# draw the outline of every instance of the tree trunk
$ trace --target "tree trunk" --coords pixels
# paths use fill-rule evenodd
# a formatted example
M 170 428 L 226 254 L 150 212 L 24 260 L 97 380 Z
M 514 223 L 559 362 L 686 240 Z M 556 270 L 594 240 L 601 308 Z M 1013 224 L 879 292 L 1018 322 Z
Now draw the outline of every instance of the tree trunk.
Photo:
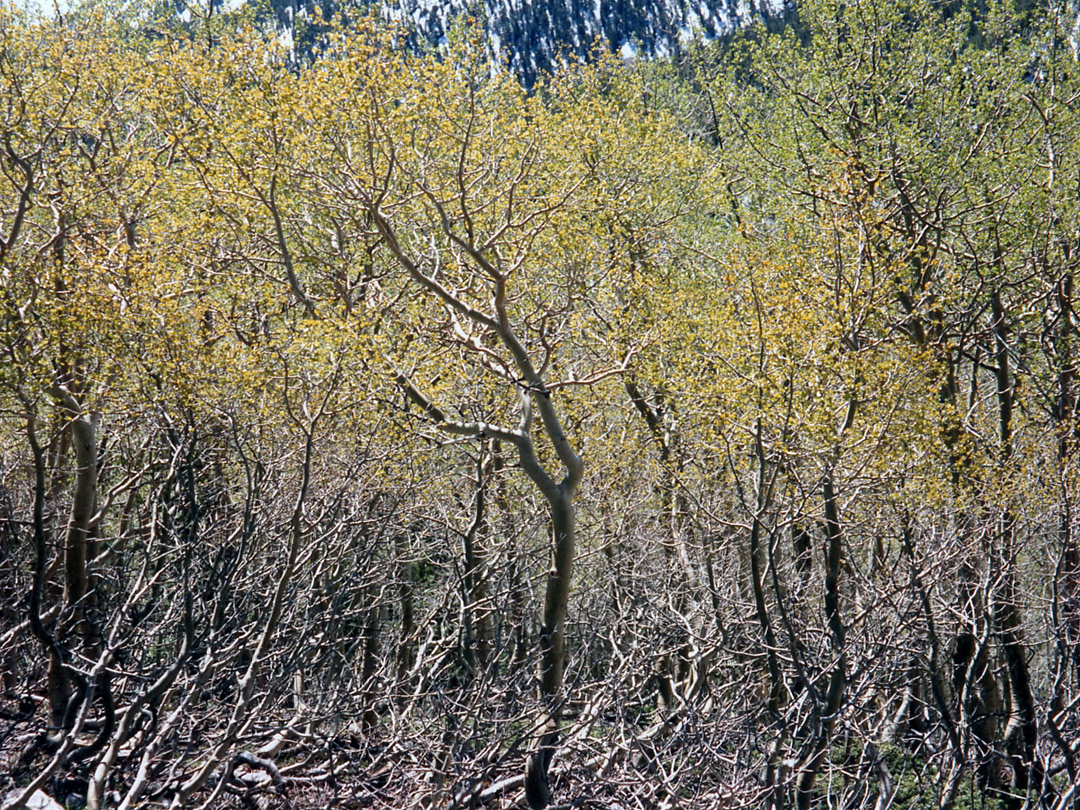
M 830 647 L 836 661 L 829 676 L 827 690 L 819 710 L 820 714 L 815 751 L 799 775 L 796 787 L 796 802 L 799 810 L 807 810 L 811 805 L 814 784 L 828 753 L 837 717 L 841 707 L 846 678 L 845 628 L 841 617 L 839 577 L 842 567 L 843 534 L 837 496 L 831 468 L 826 474 L 822 487 L 824 506 L 826 535 L 824 608 L 829 629 Z
M 540 630 L 540 690 L 546 716 L 542 718 L 540 739 L 537 748 L 530 754 L 526 767 L 526 794 L 530 807 L 540 810 L 550 804 L 551 798 L 547 772 L 558 740 L 559 724 L 563 698 L 562 691 L 565 662 L 565 624 L 575 548 L 575 512 L 569 492 L 560 486 L 558 496 L 550 502 L 552 531 L 554 539 L 553 568 L 548 572 L 543 618 Z
M 90 558 L 89 549 L 93 518 L 97 502 L 98 455 L 97 438 L 97 418 L 79 414 L 71 423 L 72 439 L 76 455 L 76 473 L 71 514 L 65 536 L 65 600 L 68 607 L 75 612 L 76 623 L 81 625 L 84 620 L 85 605 L 81 603 L 88 593 L 87 564 Z
M 1022 618 L 1017 600 L 1014 565 L 1015 551 L 1014 520 L 1007 507 L 1000 517 L 1001 553 L 998 558 L 1002 569 L 994 602 L 994 621 L 1007 668 L 1010 711 L 1005 733 L 1005 743 L 1012 757 L 1013 783 L 1012 796 L 1028 793 L 1030 776 L 1035 777 L 1034 793 L 1041 796 L 1043 785 L 1035 755 L 1038 735 L 1037 722 L 1026 654 L 1022 636 Z M 1012 420 L 1015 388 L 1009 359 L 1008 328 L 999 292 L 995 291 L 991 299 L 996 358 L 995 369 L 996 378 L 1002 465 L 1008 464 L 1012 458 Z M 1010 798 L 1009 805 L 1019 807 L 1025 800 Z

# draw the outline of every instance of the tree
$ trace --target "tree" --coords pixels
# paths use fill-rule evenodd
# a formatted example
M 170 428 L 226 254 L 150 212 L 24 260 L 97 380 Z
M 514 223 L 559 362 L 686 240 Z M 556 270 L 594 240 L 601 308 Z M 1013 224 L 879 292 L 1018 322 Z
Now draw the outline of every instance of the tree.
M 1041 110 L 1053 108 L 1059 126 L 1071 103 L 1061 106 L 1060 31 L 1052 14 L 1040 19 L 1003 7 L 855 4 L 837 8 L 803 4 L 798 27 L 782 35 L 747 37 L 715 73 L 697 75 L 707 99 L 735 224 L 747 241 L 783 255 L 813 256 L 818 247 L 838 272 L 824 278 L 836 310 L 808 335 L 827 335 L 837 323 L 834 384 L 849 391 L 856 415 L 869 403 L 894 401 L 894 414 L 911 413 L 911 434 L 930 440 L 929 453 L 913 454 L 914 446 L 897 447 L 900 476 L 883 477 L 879 493 L 905 504 L 908 516 L 934 502 L 941 511 L 929 523 L 955 525 L 955 588 L 940 582 L 964 618 L 953 624 L 954 672 L 946 673 L 936 629 L 950 620 L 927 615 L 927 643 L 934 651 L 927 676 L 953 759 L 942 785 L 942 804 L 950 806 L 973 759 L 988 795 L 1000 795 L 998 751 L 1009 751 L 1011 789 L 1048 792 L 1034 748 L 1037 732 L 1017 575 L 1023 544 L 1016 539 L 1012 495 L 1039 489 L 1030 478 L 1017 489 L 1011 459 L 1019 425 L 1015 395 L 1019 373 L 1040 392 L 1061 388 L 1031 365 L 1018 325 L 1029 300 L 1044 300 L 1035 287 L 1058 287 L 1060 267 L 1032 288 L 1045 263 L 1031 260 L 1032 236 L 1039 245 L 1059 225 L 1062 207 L 1052 194 L 1059 165 Z M 898 399 L 887 394 L 905 364 L 930 370 Z M 806 308 L 814 306 L 813 284 L 820 272 L 812 267 L 799 273 Z M 824 421 L 812 416 L 783 438 L 782 449 Z M 770 336 L 755 341 L 768 365 L 780 341 Z M 790 450 L 779 450 L 778 468 L 791 475 Z M 872 559 L 886 559 L 890 549 L 877 536 Z M 753 310 L 768 325 L 773 315 L 756 297 Z M 858 356 L 889 357 L 887 366 L 863 365 Z M 912 505 L 914 481 L 927 488 L 918 508 Z M 880 412 L 869 424 L 904 424 Z M 768 611 L 759 599 L 758 615 L 768 631 Z M 1028 409 L 1023 420 L 1035 433 L 1038 421 Z M 875 385 L 872 375 L 886 368 L 892 376 Z M 833 539 L 832 520 L 824 515 L 824 536 Z M 879 445 L 869 463 L 889 457 Z M 1011 718 L 1002 728 L 995 723 L 1001 710 Z M 772 287 L 755 273 L 750 284 Z M 907 517 L 899 534 L 911 538 Z M 995 672 L 994 655 L 1005 664 Z
M 402 297 L 418 310 L 400 341 L 410 348 L 390 347 L 401 358 L 392 373 L 408 399 L 445 433 L 472 439 L 488 439 L 516 449 L 519 465 L 547 503 L 553 560 L 547 576 L 539 640 L 539 686 L 544 705 L 537 747 L 530 758 L 526 783 L 530 804 L 541 808 L 550 802 L 546 772 L 555 747 L 564 695 L 565 629 L 575 547 L 575 497 L 585 465 L 567 434 L 555 403 L 561 392 L 620 373 L 636 342 L 609 354 L 595 342 L 612 340 L 598 311 L 623 260 L 611 257 L 609 233 L 660 186 L 656 165 L 675 154 L 658 140 L 663 131 L 649 120 L 624 122 L 620 116 L 636 88 L 610 64 L 593 73 L 574 74 L 530 98 L 507 74 L 495 71 L 485 78 L 481 48 L 468 39 L 444 59 L 415 57 L 392 50 L 389 42 L 342 38 L 338 58 L 317 65 L 310 76 L 326 147 L 335 160 L 310 169 L 323 191 L 320 216 L 347 221 L 346 239 L 390 258 L 406 274 Z M 634 229 L 655 225 L 659 206 L 651 205 Z M 457 399 L 458 418 L 435 402 L 449 395 Z M 440 377 L 441 387 L 428 394 L 417 379 Z M 536 447 L 537 430 L 547 440 L 549 452 Z M 435 343 L 416 346 L 426 332 Z M 435 359 L 440 373 L 423 369 Z

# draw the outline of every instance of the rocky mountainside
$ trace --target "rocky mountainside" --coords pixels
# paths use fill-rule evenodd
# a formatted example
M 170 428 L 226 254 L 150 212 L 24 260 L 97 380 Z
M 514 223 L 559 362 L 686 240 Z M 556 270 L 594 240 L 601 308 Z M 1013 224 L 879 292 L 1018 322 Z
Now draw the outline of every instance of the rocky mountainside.
M 626 57 L 671 55 L 693 37 L 718 38 L 758 18 L 782 23 L 794 6 L 791 0 L 382 0 L 338 3 L 315 0 L 271 0 L 278 23 L 286 37 L 296 36 L 297 47 L 302 49 L 303 27 L 299 22 L 309 18 L 316 4 L 325 12 L 375 7 L 386 20 L 400 23 L 422 39 L 436 43 L 444 39 L 454 20 L 464 16 L 485 21 L 492 58 L 505 59 L 514 71 L 529 85 L 561 55 L 585 56 L 599 44 Z
M 648 55 L 665 55 L 675 52 L 680 44 L 698 35 L 710 38 L 722 36 L 757 18 L 782 20 L 789 5 L 785 0 L 487 0 L 483 4 L 493 55 L 507 59 L 515 72 L 530 82 L 562 53 L 586 55 L 598 42 L 629 57 L 641 53 Z M 457 15 L 473 12 L 477 5 L 469 0 L 387 0 L 383 6 L 388 15 L 415 29 L 426 38 L 438 40 Z

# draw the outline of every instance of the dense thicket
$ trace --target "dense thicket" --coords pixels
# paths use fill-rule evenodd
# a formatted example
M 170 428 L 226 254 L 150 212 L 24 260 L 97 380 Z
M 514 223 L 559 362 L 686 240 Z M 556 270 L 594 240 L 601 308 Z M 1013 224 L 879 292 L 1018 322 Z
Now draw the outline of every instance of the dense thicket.
M 42 791 L 74 807 L 324 806 L 867 807 L 1073 807 L 1080 804 L 1080 569 L 1075 283 L 1080 255 L 1080 89 L 1068 18 L 1054 6 L 861 1 L 805 3 L 787 32 L 749 31 L 732 45 L 699 47 L 678 64 L 569 66 L 530 92 L 487 61 L 482 40 L 461 31 L 444 52 L 419 54 L 376 25 L 328 26 L 319 58 L 299 72 L 283 48 L 224 14 L 192 19 L 186 33 L 112 18 L 89 6 L 55 22 L 0 10 L 0 775 L 5 810 Z

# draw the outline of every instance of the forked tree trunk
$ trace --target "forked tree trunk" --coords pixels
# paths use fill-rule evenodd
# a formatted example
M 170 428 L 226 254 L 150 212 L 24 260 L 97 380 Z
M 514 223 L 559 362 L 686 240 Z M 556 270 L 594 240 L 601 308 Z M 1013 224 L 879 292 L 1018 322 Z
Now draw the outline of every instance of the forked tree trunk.
M 520 377 L 511 380 L 518 392 L 520 416 L 518 427 L 513 429 L 481 421 L 464 422 L 448 419 L 445 413 L 415 388 L 403 373 L 395 376 L 406 396 L 443 430 L 461 436 L 507 442 L 517 449 L 521 468 L 545 498 L 549 506 L 555 560 L 548 576 L 540 642 L 540 689 L 544 706 L 542 718 L 538 718 L 539 739 L 526 764 L 526 794 L 531 807 L 542 808 L 551 802 L 546 773 L 557 743 L 565 656 L 564 642 L 565 622 L 575 544 L 573 497 L 583 476 L 584 463 L 567 438 L 552 400 L 552 393 L 541 374 L 547 362 L 538 369 L 512 323 L 508 312 L 510 275 L 494 265 L 468 238 L 455 233 L 442 208 L 442 227 L 449 238 L 491 282 L 492 312 L 481 312 L 435 278 L 426 274 L 404 249 L 393 226 L 380 209 L 381 197 L 369 201 L 372 220 L 393 255 L 415 284 L 468 324 L 495 338 L 509 356 L 510 363 Z M 534 409 L 539 415 L 544 433 L 565 474 L 558 482 L 540 461 L 534 447 Z

